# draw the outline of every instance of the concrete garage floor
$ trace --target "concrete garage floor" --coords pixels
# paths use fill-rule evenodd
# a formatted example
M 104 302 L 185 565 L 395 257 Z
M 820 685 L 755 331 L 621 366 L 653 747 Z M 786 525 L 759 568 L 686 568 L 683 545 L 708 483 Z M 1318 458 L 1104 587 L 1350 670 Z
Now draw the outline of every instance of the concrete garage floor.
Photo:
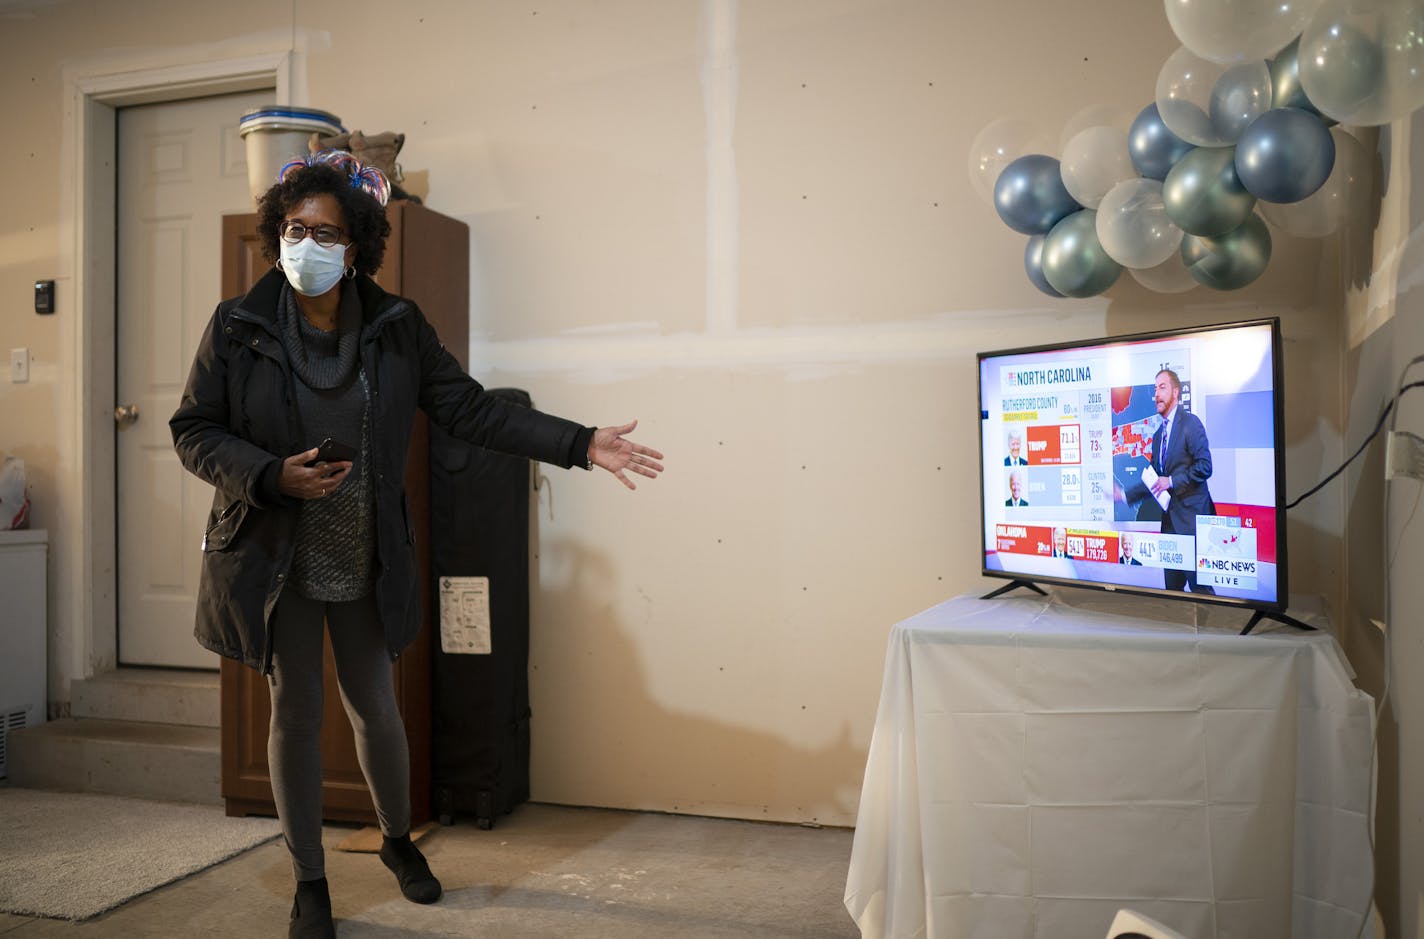
M 853 837 L 851 831 L 543 805 L 524 805 L 487 832 L 467 823 L 437 829 L 419 843 L 446 891 L 439 903 L 425 907 L 403 900 L 394 879 L 375 855 L 338 852 L 333 847 L 354 829 L 328 825 L 323 836 L 339 937 L 485 937 L 491 939 L 667 937 L 673 939 L 754 939 L 758 937 L 857 937 L 859 933 L 841 903 Z M 0 937 L 276 937 L 285 937 L 293 889 L 289 860 L 279 838 L 81 924 L 0 914 Z

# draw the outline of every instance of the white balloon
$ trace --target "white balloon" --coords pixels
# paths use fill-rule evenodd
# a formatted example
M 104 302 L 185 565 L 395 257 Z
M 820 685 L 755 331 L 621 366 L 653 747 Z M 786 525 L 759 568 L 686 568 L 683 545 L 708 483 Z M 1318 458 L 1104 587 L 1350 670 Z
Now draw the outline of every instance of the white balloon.
M 1030 122 L 1012 118 L 1004 118 L 993 121 L 980 131 L 971 144 L 968 163 L 969 175 L 972 187 L 989 206 L 994 206 L 994 187 L 1002 170 L 1015 159 L 1033 153 L 1047 153 L 1050 145 L 1049 135 Z
M 1082 108 L 1065 121 L 1060 134 L 1058 151 L 1060 155 L 1065 152 L 1069 141 L 1087 128 L 1103 126 L 1119 128 L 1125 132 L 1136 115 L 1114 106 L 1103 104 L 1098 104 Z
M 1401 119 L 1424 104 L 1424 3 L 1419 0 L 1324 0 L 1303 29 L 1297 56 L 1300 84 L 1313 105 L 1322 113 L 1342 123 L 1357 126 L 1377 126 Z
M 1370 154 L 1359 140 L 1337 125 L 1330 130 L 1335 143 L 1335 161 L 1330 175 L 1319 189 L 1302 201 L 1282 204 L 1259 201 L 1258 208 L 1266 220 L 1286 233 L 1300 237 L 1322 237 L 1334 232 L 1350 212 L 1361 209 L 1367 195 L 1372 163 Z
M 1131 276 L 1140 284 L 1150 290 L 1158 293 L 1173 294 L 1184 292 L 1198 286 L 1198 282 L 1187 269 L 1179 251 L 1159 265 L 1149 269 L 1128 269 Z
M 1299 34 L 1321 0 L 1165 0 L 1166 13 L 1170 26 L 1183 45 L 1199 56 L 1210 61 L 1228 65 L 1270 58 Z
M 1131 161 L 1125 132 L 1115 127 L 1099 126 L 1083 130 L 1070 140 L 1064 150 L 1059 166 L 1064 186 L 1077 202 L 1088 208 L 1096 208 L 1108 191 L 1122 181 L 1136 178 L 1136 171 Z
M 1153 269 L 1178 253 L 1184 232 L 1168 218 L 1163 201 L 1163 182 L 1151 179 L 1135 178 L 1116 184 L 1101 201 L 1096 219 L 1099 240 L 1107 254 L 1121 265 L 1130 269 Z
M 1198 147 L 1221 147 L 1233 145 L 1239 135 L 1252 120 L 1271 108 L 1272 85 L 1269 67 L 1263 60 L 1229 66 L 1210 62 L 1183 46 L 1170 56 L 1159 72 L 1155 99 L 1162 122 L 1177 136 Z

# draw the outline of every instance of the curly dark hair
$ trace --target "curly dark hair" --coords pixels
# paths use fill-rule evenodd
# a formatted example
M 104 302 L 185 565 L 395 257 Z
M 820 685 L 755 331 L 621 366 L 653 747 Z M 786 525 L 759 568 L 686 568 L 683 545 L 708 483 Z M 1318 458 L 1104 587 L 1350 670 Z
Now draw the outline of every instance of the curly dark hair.
M 264 257 L 274 264 L 279 257 L 279 229 L 289 211 L 311 195 L 328 194 L 335 198 L 343 214 L 345 234 L 358 249 L 352 264 L 360 274 L 374 275 L 380 267 L 391 228 L 383 207 L 362 189 L 353 188 L 346 173 L 331 166 L 316 164 L 292 170 L 284 180 L 273 185 L 259 200 L 257 233 Z

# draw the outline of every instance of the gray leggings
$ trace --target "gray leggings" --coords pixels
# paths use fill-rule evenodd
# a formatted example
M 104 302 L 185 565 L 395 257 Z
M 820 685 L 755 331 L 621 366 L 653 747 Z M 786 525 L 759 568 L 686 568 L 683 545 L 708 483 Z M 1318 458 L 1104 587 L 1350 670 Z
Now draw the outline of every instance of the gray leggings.
M 327 602 L 308 599 L 289 589 L 282 591 L 273 614 L 273 670 L 269 686 L 272 712 L 268 743 L 268 758 L 275 802 L 297 881 L 325 877 L 321 832 L 322 801 L 323 619 L 329 627 L 342 702 L 353 728 L 359 762 L 372 795 L 382 833 L 395 837 L 408 832 L 410 819 L 409 756 L 404 726 L 394 695 L 391 662 L 372 594 L 352 602 Z

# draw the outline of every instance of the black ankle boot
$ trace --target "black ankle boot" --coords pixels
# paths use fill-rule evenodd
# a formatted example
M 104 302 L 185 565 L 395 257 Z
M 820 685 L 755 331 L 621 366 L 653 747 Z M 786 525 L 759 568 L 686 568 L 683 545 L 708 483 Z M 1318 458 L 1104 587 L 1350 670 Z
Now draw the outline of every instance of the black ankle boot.
M 336 935 L 327 880 L 323 878 L 316 880 L 298 882 L 289 927 L 289 939 L 335 939 Z
M 379 854 L 382 861 L 396 876 L 404 896 L 413 902 L 426 904 L 435 902 L 442 895 L 441 885 L 431 872 L 426 860 L 411 840 L 408 833 L 397 838 L 386 836 Z

